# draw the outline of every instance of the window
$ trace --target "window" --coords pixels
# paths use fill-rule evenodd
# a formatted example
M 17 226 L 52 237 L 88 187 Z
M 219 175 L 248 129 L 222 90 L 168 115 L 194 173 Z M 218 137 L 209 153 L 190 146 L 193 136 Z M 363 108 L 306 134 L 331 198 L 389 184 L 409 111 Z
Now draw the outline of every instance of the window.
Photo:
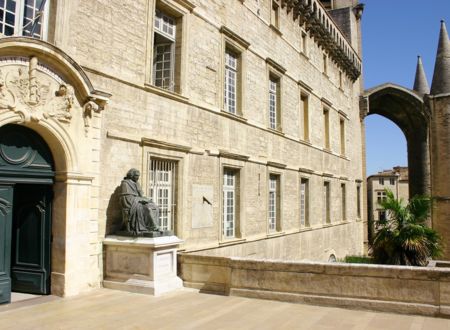
M 386 198 L 387 196 L 385 191 L 378 191 L 377 194 L 377 201 L 379 205 L 382 201 L 386 200 Z
M 27 36 L 39 39 L 46 39 L 47 34 L 48 10 L 50 0 L 4 0 L 0 2 L 0 33 L 6 36 L 18 35 Z
M 179 78 L 180 54 L 181 44 L 180 39 L 181 35 L 180 31 L 181 27 L 180 19 L 169 15 L 157 8 L 155 12 L 154 29 L 153 60 L 153 84 L 158 87 L 172 91 L 179 92 Z
M 330 150 L 330 141 L 329 122 L 329 110 L 326 108 L 324 108 L 323 111 L 324 129 L 324 145 L 325 149 Z
M 379 183 L 380 185 L 384 185 L 384 178 L 379 178 Z
M 272 0 L 271 19 L 271 25 L 278 29 L 280 28 L 280 24 L 279 9 L 279 5 L 277 0 Z
M 339 71 L 339 88 L 342 89 L 343 89 L 343 78 L 342 71 Z
M 280 231 L 280 175 L 270 174 L 269 179 L 269 192 L 268 207 L 269 215 L 268 213 L 269 232 Z
M 152 201 L 158 205 L 159 209 L 159 214 L 158 225 L 161 230 L 167 230 L 172 231 L 174 230 L 176 206 L 176 180 L 177 164 L 175 161 L 158 159 L 151 159 L 149 173 L 150 173 L 149 194 L 148 194 Z
M 326 54 L 324 54 L 323 57 L 323 72 L 326 76 L 328 72 L 328 59 Z
M 344 156 L 346 151 L 345 138 L 345 123 L 344 119 L 341 118 L 340 121 L 340 152 L 342 156 Z
M 222 232 L 224 238 L 233 238 L 239 236 L 238 225 L 239 221 L 239 171 L 235 169 L 224 168 L 223 177 L 223 234 Z
M 304 32 L 301 33 L 302 53 L 307 56 L 307 34 Z
M 281 130 L 280 119 L 281 119 L 280 114 L 280 79 L 274 75 L 270 75 L 269 78 L 269 128 L 276 130 Z
M 324 211 L 323 218 L 325 223 L 327 224 L 331 223 L 330 210 L 330 182 L 324 182 L 323 197 L 324 204 L 323 213 Z
M 357 196 L 357 218 L 361 218 L 361 187 L 358 183 L 356 192 Z
M 302 178 L 300 184 L 300 225 L 303 227 L 308 227 L 310 226 L 309 221 L 309 180 L 305 178 Z
M 305 141 L 309 141 L 309 103 L 308 96 L 304 94 L 301 94 L 300 101 L 302 114 L 301 115 L 303 118 L 303 140 Z
M 228 48 L 226 48 L 225 55 L 225 66 L 224 89 L 224 105 L 225 111 L 229 112 L 233 114 L 237 114 L 238 98 L 238 92 L 239 78 L 238 71 L 239 55 L 235 52 Z
M 395 185 L 395 178 L 390 178 L 390 185 Z
M 346 210 L 346 186 L 343 182 L 341 185 L 341 220 L 344 221 L 345 221 L 347 217 Z
M 381 220 L 382 221 L 386 220 L 386 211 L 382 210 L 379 210 L 378 213 L 378 220 Z

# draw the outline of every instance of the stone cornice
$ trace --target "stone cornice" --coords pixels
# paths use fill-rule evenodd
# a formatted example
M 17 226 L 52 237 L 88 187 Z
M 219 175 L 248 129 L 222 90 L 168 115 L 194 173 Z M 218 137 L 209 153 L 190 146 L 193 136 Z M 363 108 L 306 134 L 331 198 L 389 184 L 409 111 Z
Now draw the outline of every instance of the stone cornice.
M 305 28 L 321 47 L 325 49 L 329 55 L 342 69 L 349 77 L 353 82 L 361 75 L 361 61 L 358 55 L 334 21 L 318 0 L 281 0 L 281 7 L 286 9 L 288 13 L 293 12 L 293 17 L 294 21 L 298 19 L 300 25 L 304 24 Z

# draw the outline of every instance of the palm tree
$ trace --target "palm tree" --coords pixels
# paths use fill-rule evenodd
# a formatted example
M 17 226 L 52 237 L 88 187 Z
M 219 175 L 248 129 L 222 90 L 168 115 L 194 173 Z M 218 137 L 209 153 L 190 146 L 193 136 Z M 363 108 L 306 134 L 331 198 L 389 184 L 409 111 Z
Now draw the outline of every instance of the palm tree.
M 381 207 L 386 211 L 386 218 L 375 222 L 376 230 L 371 249 L 371 253 L 373 258 L 376 263 L 400 265 L 426 266 L 430 258 L 439 256 L 442 252 L 441 243 L 441 239 L 435 230 L 428 227 L 425 223 L 429 215 L 431 201 L 429 197 L 421 196 L 414 196 L 405 206 L 402 199 L 396 199 L 392 191 L 386 189 L 386 198 L 380 202 Z

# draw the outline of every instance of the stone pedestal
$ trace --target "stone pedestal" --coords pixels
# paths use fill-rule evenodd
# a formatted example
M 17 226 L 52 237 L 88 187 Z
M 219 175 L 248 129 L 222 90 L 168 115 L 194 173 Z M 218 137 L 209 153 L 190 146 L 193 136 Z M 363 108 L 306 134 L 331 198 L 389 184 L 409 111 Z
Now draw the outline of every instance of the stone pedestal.
M 183 241 L 175 236 L 168 236 L 151 238 L 143 237 L 139 237 L 107 236 L 103 242 L 105 260 L 104 261 L 104 277 L 103 286 L 107 288 L 139 293 L 158 295 L 183 287 L 182 281 L 177 275 L 177 248 Z

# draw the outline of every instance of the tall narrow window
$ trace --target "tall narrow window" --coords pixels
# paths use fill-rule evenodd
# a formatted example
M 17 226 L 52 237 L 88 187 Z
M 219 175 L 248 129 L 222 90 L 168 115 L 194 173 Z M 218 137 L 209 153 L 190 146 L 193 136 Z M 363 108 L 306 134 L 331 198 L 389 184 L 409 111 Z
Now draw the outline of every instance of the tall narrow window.
M 269 80 L 269 127 L 275 130 L 279 130 L 281 126 L 280 123 L 280 81 L 277 77 L 270 75 Z
M 326 76 L 328 73 L 328 59 L 326 54 L 324 54 L 323 57 L 323 72 Z
M 309 180 L 305 178 L 302 178 L 300 184 L 300 225 L 303 227 L 309 227 Z
M 150 167 L 149 171 L 150 175 L 149 190 L 149 197 L 159 206 L 159 214 L 158 225 L 161 230 L 167 230 L 172 231 L 174 230 L 176 206 L 176 176 L 177 162 L 169 160 L 152 159 L 150 163 Z
M 278 0 L 272 0 L 271 17 L 271 24 L 278 29 L 280 28 L 280 19 L 279 15 L 280 15 L 279 11 L 279 7 Z
M 326 108 L 324 108 L 323 112 L 324 130 L 324 145 L 325 149 L 330 150 L 330 141 L 329 122 L 329 110 Z
M 304 94 L 301 94 L 300 102 L 301 104 L 301 108 L 302 114 L 301 114 L 303 121 L 303 140 L 305 141 L 309 141 L 309 105 L 308 96 Z
M 304 32 L 303 31 L 301 35 L 302 49 L 302 53 L 307 56 L 307 34 Z
M 323 210 L 323 218 L 325 223 L 327 224 L 331 223 L 330 210 L 330 182 L 324 182 L 323 191 L 323 201 L 324 205 Z
M 4 0 L 0 2 L 0 33 L 6 36 L 19 35 L 27 36 L 39 39 L 46 39 L 49 5 L 50 0 Z
M 223 238 L 233 238 L 238 236 L 238 232 L 237 228 L 239 217 L 239 170 L 226 168 L 225 167 L 223 175 Z
M 344 119 L 341 118 L 340 121 L 340 152 L 342 156 L 344 156 L 346 151 L 345 138 L 345 123 Z
M 175 17 L 170 16 L 156 8 L 154 26 L 154 39 L 153 62 L 153 84 L 158 87 L 172 91 L 175 91 L 176 79 L 175 80 L 176 62 L 176 55 L 177 21 Z
M 238 54 L 229 49 L 226 49 L 225 54 L 225 66 L 224 89 L 224 105 L 225 111 L 229 112 L 233 114 L 237 114 L 238 98 Z
M 360 220 L 361 216 L 361 187 L 358 183 L 356 192 L 357 196 L 357 216 Z
M 343 76 L 342 71 L 339 71 L 339 88 L 342 89 L 343 89 Z
M 269 213 L 268 216 L 269 228 L 269 232 L 273 232 L 279 230 L 280 208 L 280 179 L 279 175 L 270 174 L 269 179 L 269 188 L 268 209 Z
M 346 208 L 346 186 L 343 182 L 341 185 L 341 220 L 344 221 L 345 221 L 347 217 Z

